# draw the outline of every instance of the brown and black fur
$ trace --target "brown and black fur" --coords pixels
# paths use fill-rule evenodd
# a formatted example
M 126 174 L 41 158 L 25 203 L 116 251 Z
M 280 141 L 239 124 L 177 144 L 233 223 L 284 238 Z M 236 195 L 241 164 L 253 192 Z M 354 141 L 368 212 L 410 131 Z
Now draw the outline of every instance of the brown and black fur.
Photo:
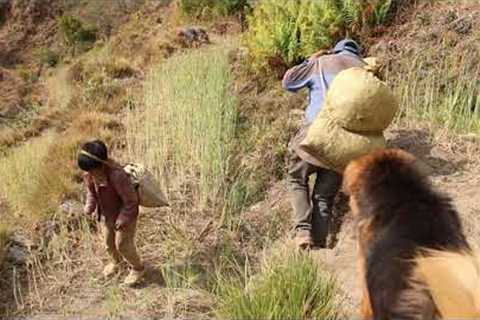
M 353 213 L 358 220 L 358 236 L 360 255 L 360 261 L 364 284 L 364 293 L 361 311 L 365 319 L 432 319 L 439 316 L 438 311 L 425 283 L 415 280 L 415 260 L 422 251 L 427 249 L 456 252 L 471 252 L 470 248 L 463 233 L 460 219 L 449 198 L 433 189 L 426 176 L 421 173 L 417 166 L 415 157 L 408 153 L 397 149 L 382 149 L 352 162 L 345 171 L 344 186 L 350 197 L 350 205 Z

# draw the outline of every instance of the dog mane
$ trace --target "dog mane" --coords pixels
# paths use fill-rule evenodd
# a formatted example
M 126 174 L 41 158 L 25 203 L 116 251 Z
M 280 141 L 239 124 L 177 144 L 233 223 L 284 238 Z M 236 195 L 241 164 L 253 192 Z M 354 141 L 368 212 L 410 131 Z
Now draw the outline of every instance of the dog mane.
M 417 221 L 433 222 L 435 216 L 442 215 L 448 218 L 453 223 L 453 227 L 460 227 L 460 221 L 449 197 L 434 190 L 425 174 L 419 169 L 418 162 L 414 156 L 404 151 L 397 149 L 383 149 L 375 152 L 354 162 L 347 171 L 348 188 L 351 193 L 355 193 L 363 219 L 368 217 L 387 224 L 391 220 L 397 218 L 402 219 L 400 215 L 410 215 L 409 219 Z
M 415 258 L 424 250 L 448 250 L 452 252 L 469 252 L 470 248 L 464 236 L 459 216 L 454 207 L 450 198 L 434 190 L 428 178 L 421 170 L 415 157 L 407 152 L 397 149 L 381 149 L 354 161 L 346 168 L 344 180 L 346 190 L 352 198 L 351 206 L 358 219 L 359 239 L 363 254 L 366 281 L 372 307 L 378 316 L 406 316 L 410 319 L 432 319 L 438 312 L 425 279 L 416 282 L 412 279 L 416 265 Z

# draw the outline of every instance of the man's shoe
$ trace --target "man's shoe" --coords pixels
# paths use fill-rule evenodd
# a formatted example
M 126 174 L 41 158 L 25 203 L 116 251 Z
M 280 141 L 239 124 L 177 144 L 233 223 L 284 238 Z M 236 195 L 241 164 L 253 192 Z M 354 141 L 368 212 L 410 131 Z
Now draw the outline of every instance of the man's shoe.
M 145 274 L 145 269 L 144 269 L 140 271 L 134 270 L 132 269 L 128 275 L 125 279 L 123 283 L 124 285 L 129 286 L 134 286 L 139 284 L 143 278 Z
M 310 230 L 297 230 L 295 236 L 295 243 L 297 248 L 303 250 L 310 249 L 313 245 L 313 243 Z
M 109 278 L 115 275 L 119 270 L 119 264 L 113 262 L 108 264 L 104 267 L 103 274 L 105 278 Z

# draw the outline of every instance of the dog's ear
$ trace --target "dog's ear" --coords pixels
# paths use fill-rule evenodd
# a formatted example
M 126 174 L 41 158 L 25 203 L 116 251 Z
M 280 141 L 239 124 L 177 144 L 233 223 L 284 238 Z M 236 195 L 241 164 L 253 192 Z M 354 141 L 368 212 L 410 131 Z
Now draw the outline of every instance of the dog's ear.
M 400 173 L 403 171 L 410 171 L 415 167 L 420 174 L 419 165 L 416 158 L 407 152 L 399 149 L 381 149 L 350 162 L 344 172 L 343 189 L 346 194 L 349 195 L 355 194 L 365 187 L 372 186 L 384 183 L 387 178 L 393 173 Z
M 346 195 L 350 196 L 358 192 L 360 185 L 361 175 L 363 171 L 363 168 L 361 159 L 357 159 L 349 163 L 347 167 L 344 172 L 342 189 Z

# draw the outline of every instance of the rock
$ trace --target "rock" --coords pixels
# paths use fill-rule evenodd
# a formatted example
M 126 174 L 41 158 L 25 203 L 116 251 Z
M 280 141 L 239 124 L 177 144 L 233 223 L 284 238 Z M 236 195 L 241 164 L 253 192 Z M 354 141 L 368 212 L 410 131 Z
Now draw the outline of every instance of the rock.
M 200 27 L 187 27 L 183 28 L 178 28 L 176 32 L 176 42 L 180 44 L 185 47 L 198 47 L 202 45 L 209 44 L 210 40 L 206 30 Z

